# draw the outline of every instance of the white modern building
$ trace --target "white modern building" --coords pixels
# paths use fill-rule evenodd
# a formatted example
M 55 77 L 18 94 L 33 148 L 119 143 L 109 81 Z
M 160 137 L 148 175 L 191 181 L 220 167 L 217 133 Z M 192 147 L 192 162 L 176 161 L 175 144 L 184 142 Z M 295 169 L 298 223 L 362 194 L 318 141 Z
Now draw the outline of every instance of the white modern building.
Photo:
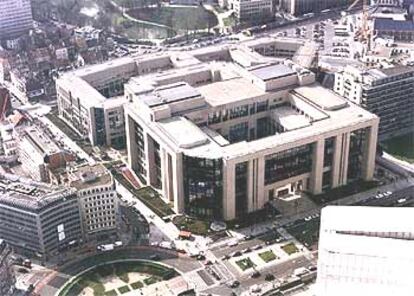
M 379 137 L 382 139 L 412 132 L 414 128 L 414 98 L 413 94 L 414 82 L 414 67 L 410 66 L 397 66 L 380 69 L 372 69 L 360 68 L 353 66 L 347 66 L 344 70 L 335 73 L 334 91 L 340 95 L 357 104 L 380 117 Z
M 331 206 L 322 209 L 318 260 L 317 291 L 316 296 L 333 296 L 364 295 L 387 296 L 391 295 L 408 296 L 413 295 L 414 285 L 412 278 L 414 262 L 414 224 L 412 220 L 414 213 L 414 208 L 355 207 L 339 207 Z
M 188 52 L 167 52 L 135 57 L 129 57 L 117 59 L 98 65 L 89 66 L 63 75 L 56 81 L 58 107 L 60 117 L 81 136 L 90 140 L 92 145 L 125 148 L 125 124 L 123 107 L 128 101 L 124 93 L 124 86 L 131 78 L 171 69 L 179 69 L 185 67 L 196 66 L 204 62 L 232 60 L 237 54 L 236 58 L 244 64 L 243 57 L 248 52 L 253 50 L 265 56 L 283 58 L 291 58 L 302 66 L 309 67 L 315 54 L 315 44 L 290 38 L 260 38 L 260 39 L 244 42 L 238 46 L 232 45 L 222 45 L 199 49 Z M 237 51 L 230 49 L 241 48 Z
M 134 171 L 143 184 L 151 185 L 159 190 L 167 201 L 173 204 L 176 212 L 216 219 L 231 220 L 264 208 L 266 204 L 302 193 L 318 194 L 356 180 L 371 180 L 373 177 L 379 118 L 317 84 L 313 73 L 290 61 L 261 56 L 256 52 L 239 48 L 230 49 L 228 60 L 201 62 L 177 69 L 171 69 L 131 78 L 125 86 L 125 94 L 130 102 L 125 107 L 128 155 L 130 168 Z
M 33 24 L 31 1 L 29 0 L 0 0 L 0 39 L 10 38 L 14 38 L 28 32 L 32 28 Z
M 226 4 L 227 4 L 228 9 L 233 10 L 236 17 L 238 19 L 241 21 L 245 21 L 256 22 L 259 20 L 265 21 L 266 19 L 270 19 L 274 17 L 273 6 L 273 0 L 228 0 Z

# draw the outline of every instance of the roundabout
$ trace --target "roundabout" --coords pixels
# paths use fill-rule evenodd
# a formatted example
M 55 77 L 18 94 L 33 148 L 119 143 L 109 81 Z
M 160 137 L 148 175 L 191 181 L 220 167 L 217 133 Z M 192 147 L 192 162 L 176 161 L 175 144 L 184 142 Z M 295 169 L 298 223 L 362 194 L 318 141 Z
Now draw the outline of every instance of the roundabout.
M 42 280 L 35 285 L 35 293 L 44 296 L 54 295 L 65 296 L 83 295 L 88 296 L 145 295 L 153 295 L 158 294 L 166 296 L 187 291 L 191 289 L 182 275 L 201 267 L 200 263 L 174 251 L 148 247 L 141 246 L 120 249 L 109 252 L 92 254 L 72 255 L 70 261 L 59 267 L 50 267 L 48 274 L 44 276 Z M 155 255 L 157 261 L 148 260 Z
M 72 278 L 57 294 L 59 296 L 85 295 L 86 296 L 114 296 L 124 294 L 134 290 L 143 291 L 149 291 L 151 285 L 157 284 L 157 290 L 161 290 L 166 285 L 160 285 L 162 282 L 167 281 L 180 275 L 173 268 L 151 261 L 135 259 L 137 260 L 121 260 L 104 263 L 90 268 Z

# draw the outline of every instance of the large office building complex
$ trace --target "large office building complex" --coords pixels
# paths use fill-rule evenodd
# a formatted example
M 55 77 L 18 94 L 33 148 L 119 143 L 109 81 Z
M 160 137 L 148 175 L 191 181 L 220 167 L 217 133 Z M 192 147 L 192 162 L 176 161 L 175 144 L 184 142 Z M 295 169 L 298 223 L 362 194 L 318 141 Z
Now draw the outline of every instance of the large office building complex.
M 213 60 L 194 55 L 186 60 L 179 60 L 187 66 L 131 78 L 124 88 L 129 102 L 125 107 L 125 114 L 129 165 L 143 183 L 158 188 L 168 202 L 174 203 L 175 212 L 217 219 L 231 220 L 263 208 L 269 202 L 303 192 L 315 194 L 361 179 L 370 180 L 373 176 L 379 118 L 317 84 L 313 73 L 287 60 L 262 56 L 248 48 L 237 47 L 216 53 L 226 58 Z
M 16 251 L 41 256 L 45 258 L 52 254 L 56 254 L 60 251 L 70 247 L 82 240 L 82 225 L 80 211 L 76 191 L 74 188 L 55 187 L 45 184 L 36 183 L 24 179 L 16 180 L 16 176 L 11 176 L 3 175 L 0 179 L 0 237 L 13 247 Z
M 13 38 L 17 37 L 22 34 L 26 33 L 33 27 L 33 22 L 31 4 L 31 0 L 0 0 L 0 39 L 9 38 Z
M 234 11 L 234 14 L 239 21 L 257 22 L 260 20 L 262 22 L 274 18 L 273 5 L 273 0 L 229 0 L 224 2 L 228 8 Z
M 412 280 L 412 268 L 414 264 L 414 225 L 411 221 L 414 213 L 412 208 L 357 207 L 335 207 L 331 206 L 322 209 L 318 262 L 317 288 L 316 295 L 321 296 L 331 296 L 366 295 L 387 296 L 391 295 L 406 296 L 412 295 L 414 284 Z
M 115 148 L 125 148 L 125 123 L 123 106 L 129 101 L 124 92 L 124 84 L 133 78 L 151 73 L 172 69 L 179 69 L 200 64 L 204 61 L 225 60 L 231 59 L 230 48 L 235 46 L 220 46 L 200 49 L 189 52 L 169 52 L 137 57 L 129 57 L 118 59 L 105 63 L 84 68 L 62 75 L 57 81 L 57 98 L 60 117 L 81 136 L 90 140 L 92 145 L 103 146 L 111 146 Z M 244 42 L 240 47 L 257 51 L 266 56 L 289 58 L 295 59 L 306 67 L 310 65 L 316 51 L 313 43 L 286 38 L 275 39 L 271 38 L 261 38 L 261 39 Z M 235 50 L 231 54 L 238 54 Z
M 406 66 L 396 66 L 391 68 L 377 69 L 362 69 L 348 65 L 342 72 L 335 73 L 335 78 L 334 91 L 380 117 L 379 137 L 383 139 L 413 131 L 414 127 L 414 98 L 413 94 L 414 86 L 414 67 Z

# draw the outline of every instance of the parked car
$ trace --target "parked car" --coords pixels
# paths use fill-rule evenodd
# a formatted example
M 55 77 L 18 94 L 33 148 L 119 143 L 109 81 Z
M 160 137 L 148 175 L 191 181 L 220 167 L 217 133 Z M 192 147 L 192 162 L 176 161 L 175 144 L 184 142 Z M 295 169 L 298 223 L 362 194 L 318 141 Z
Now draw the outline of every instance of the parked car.
M 249 276 L 252 278 L 257 278 L 261 276 L 261 273 L 259 271 L 255 271 Z

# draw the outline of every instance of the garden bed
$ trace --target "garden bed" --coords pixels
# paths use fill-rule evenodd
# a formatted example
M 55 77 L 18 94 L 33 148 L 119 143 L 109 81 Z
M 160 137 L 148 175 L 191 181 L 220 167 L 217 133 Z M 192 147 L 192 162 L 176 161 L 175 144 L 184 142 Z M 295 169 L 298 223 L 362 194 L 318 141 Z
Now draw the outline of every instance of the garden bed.
M 299 250 L 294 243 L 290 243 L 283 245 L 281 248 L 283 251 L 289 255 L 291 255 L 295 253 L 299 252 Z
M 246 259 L 239 260 L 235 262 L 242 271 L 244 271 L 248 269 L 252 268 L 256 266 L 251 260 L 250 258 L 244 258 Z
M 269 250 L 258 254 L 261 259 L 265 262 L 267 263 L 276 259 L 277 259 L 277 257 L 273 252 L 272 250 Z

